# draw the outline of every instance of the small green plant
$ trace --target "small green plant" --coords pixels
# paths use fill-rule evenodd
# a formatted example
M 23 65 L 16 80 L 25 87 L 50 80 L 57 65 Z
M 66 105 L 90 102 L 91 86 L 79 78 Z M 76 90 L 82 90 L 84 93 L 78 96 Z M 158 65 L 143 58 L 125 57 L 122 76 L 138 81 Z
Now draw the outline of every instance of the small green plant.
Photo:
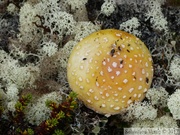
M 16 132 L 17 134 L 22 135 L 34 135 L 34 133 L 33 129 L 29 128 L 23 131 L 21 129 L 17 129 Z
M 62 130 L 54 130 L 56 131 L 52 134 L 55 135 L 65 135 Z
M 16 110 L 14 114 L 14 116 L 12 116 L 12 117 L 14 121 L 14 122 L 19 123 L 23 122 L 24 120 L 24 114 L 25 116 L 24 111 L 25 109 L 28 104 L 28 102 L 29 104 L 32 98 L 32 95 L 30 94 L 23 96 L 19 99 L 15 105 L 15 110 Z
M 75 109 L 77 108 L 77 104 L 76 100 L 77 94 L 76 94 L 73 92 L 71 92 L 65 101 L 60 104 L 58 104 L 52 101 L 48 101 L 47 100 L 46 105 L 52 110 L 50 118 L 44 121 L 37 127 L 35 131 L 37 135 L 52 135 L 50 134 L 57 135 L 64 135 L 70 124 L 72 120 L 74 112 L 74 108 Z
M 26 95 L 21 96 L 15 105 L 15 111 L 13 112 L 9 111 L 8 114 L 8 119 L 5 119 L 1 118 L 2 120 L 3 125 L 1 125 L 1 128 L 4 130 L 0 130 L 1 131 L 0 134 L 5 134 L 10 133 L 8 134 L 25 135 L 34 135 L 34 133 L 33 129 L 29 128 L 29 124 L 25 119 L 25 113 L 24 113 L 27 106 L 30 102 L 32 98 L 32 95 L 30 94 Z
M 19 135 L 65 135 L 68 130 L 69 132 L 69 126 L 73 119 L 74 110 L 77 108 L 77 104 L 76 100 L 77 96 L 74 92 L 71 92 L 67 98 L 63 102 L 59 104 L 55 102 L 51 101 L 47 101 L 46 104 L 51 110 L 51 115 L 48 120 L 43 121 L 40 125 L 36 126 L 32 126 L 25 118 L 25 110 L 27 106 L 31 101 L 32 97 L 33 96 L 29 94 L 21 97 L 19 99 L 15 105 L 15 112 L 9 112 L 8 115 L 8 120 L 2 119 L 2 123 L 4 123 L 4 128 L 1 124 L 1 127 L 0 128 L 3 128 L 7 129 L 6 131 L 2 131 L 0 130 L 0 134 L 7 134 L 7 133 Z M 14 128 L 9 128 L 9 127 L 13 127 Z M 7 127 L 5 126 L 8 125 Z

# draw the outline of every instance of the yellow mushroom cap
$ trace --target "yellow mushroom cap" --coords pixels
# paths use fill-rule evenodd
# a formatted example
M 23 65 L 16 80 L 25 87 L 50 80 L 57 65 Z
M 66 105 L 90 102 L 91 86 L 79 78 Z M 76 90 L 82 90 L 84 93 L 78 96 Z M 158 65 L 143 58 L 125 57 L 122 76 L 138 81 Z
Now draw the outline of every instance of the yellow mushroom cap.
M 86 106 L 91 109 L 101 114 L 109 115 L 118 114 L 124 108 L 135 101 L 140 101 L 144 99 L 146 91 L 148 90 L 151 84 L 153 76 L 153 71 L 151 54 L 145 45 L 141 40 L 134 36 L 128 33 L 119 30 L 111 29 L 106 29 L 93 33 L 85 38 L 76 45 L 72 51 L 68 62 L 67 75 L 69 84 L 72 90 L 78 94 L 78 98 L 83 101 Z

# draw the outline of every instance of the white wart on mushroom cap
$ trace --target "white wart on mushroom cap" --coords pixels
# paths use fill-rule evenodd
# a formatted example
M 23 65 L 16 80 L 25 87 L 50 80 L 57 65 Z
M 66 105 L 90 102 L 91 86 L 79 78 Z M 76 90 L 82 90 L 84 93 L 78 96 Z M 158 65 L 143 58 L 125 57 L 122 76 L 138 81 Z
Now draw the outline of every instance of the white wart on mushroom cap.
M 76 45 L 73 50 L 70 56 L 68 63 L 68 67 L 67 71 L 69 84 L 72 90 L 78 94 L 78 98 L 83 101 L 86 106 L 91 109 L 98 113 L 107 115 L 118 114 L 124 108 L 135 101 L 140 101 L 145 98 L 145 94 L 151 85 L 153 74 L 152 60 L 151 55 L 144 43 L 134 36 L 128 33 L 119 30 L 111 29 L 101 30 L 92 34 L 85 38 Z

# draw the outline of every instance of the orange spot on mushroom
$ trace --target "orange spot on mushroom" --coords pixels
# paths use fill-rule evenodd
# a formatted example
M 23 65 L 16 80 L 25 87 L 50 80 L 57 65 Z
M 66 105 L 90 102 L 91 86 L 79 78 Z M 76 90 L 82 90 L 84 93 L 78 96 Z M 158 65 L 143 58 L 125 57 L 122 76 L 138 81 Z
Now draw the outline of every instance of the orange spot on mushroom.
M 83 101 L 86 106 L 99 113 L 107 115 L 111 115 L 120 113 L 123 108 L 128 107 L 132 103 L 136 101 L 141 101 L 144 97 L 151 84 L 153 75 L 153 71 L 152 60 L 151 55 L 144 43 L 134 36 L 128 33 L 122 31 L 111 29 L 101 30 L 97 32 L 93 33 L 82 40 L 74 47 L 71 54 L 68 62 L 67 75 L 69 84 L 72 90 L 78 94 L 78 98 Z

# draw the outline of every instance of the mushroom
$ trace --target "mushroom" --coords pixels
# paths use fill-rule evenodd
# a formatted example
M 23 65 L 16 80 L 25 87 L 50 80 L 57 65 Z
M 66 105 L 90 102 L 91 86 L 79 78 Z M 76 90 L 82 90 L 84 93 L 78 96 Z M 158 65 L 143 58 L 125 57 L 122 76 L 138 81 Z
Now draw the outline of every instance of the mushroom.
M 138 38 L 128 33 L 119 30 L 111 29 L 107 29 L 105 30 L 101 30 L 91 34 L 79 42 L 73 49 L 68 62 L 67 73 L 68 81 L 71 89 L 77 93 L 79 99 L 83 101 L 86 106 L 91 109 L 98 113 L 103 114 L 108 116 L 120 113 L 122 109 L 128 107 L 132 103 L 136 101 L 142 101 L 144 98 L 147 91 L 150 87 L 152 81 L 153 75 L 152 57 L 149 51 L 143 42 Z

